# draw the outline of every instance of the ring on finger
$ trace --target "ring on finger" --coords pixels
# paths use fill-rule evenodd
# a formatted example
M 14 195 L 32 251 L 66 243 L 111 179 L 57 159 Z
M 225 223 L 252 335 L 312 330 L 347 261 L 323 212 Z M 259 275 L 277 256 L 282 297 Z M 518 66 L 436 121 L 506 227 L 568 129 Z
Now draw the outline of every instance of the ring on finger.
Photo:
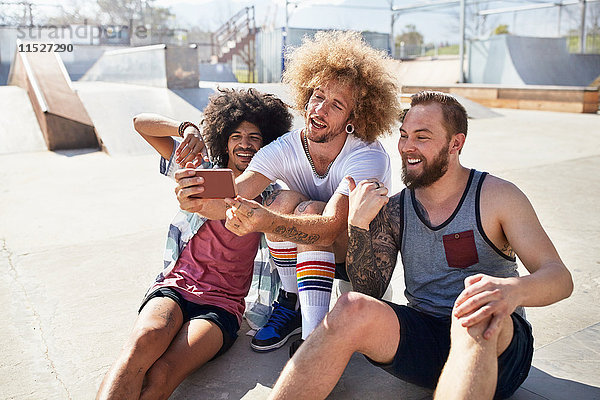
M 381 186 L 379 182 L 377 181 L 373 182 L 376 184 L 376 189 L 379 189 Z

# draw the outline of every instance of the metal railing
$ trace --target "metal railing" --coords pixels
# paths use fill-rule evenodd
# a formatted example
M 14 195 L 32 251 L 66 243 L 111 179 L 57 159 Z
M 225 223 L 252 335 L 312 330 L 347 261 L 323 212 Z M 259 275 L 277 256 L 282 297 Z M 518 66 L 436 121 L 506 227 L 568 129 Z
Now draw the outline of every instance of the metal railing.
M 230 52 L 241 42 L 249 36 L 256 34 L 255 15 L 254 6 L 246 7 L 238 12 L 213 33 L 211 43 L 212 41 L 212 53 L 219 58 Z

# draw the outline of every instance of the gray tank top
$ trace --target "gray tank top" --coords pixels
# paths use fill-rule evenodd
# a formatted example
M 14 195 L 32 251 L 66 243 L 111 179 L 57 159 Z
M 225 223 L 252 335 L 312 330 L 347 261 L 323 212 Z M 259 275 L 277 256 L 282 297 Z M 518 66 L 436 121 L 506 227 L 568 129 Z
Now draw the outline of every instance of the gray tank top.
M 450 316 L 455 300 L 464 288 L 464 279 L 468 276 L 481 273 L 497 277 L 518 277 L 516 259 L 505 254 L 492 243 L 483 231 L 480 215 L 480 197 L 481 187 L 487 173 L 471 170 L 467 185 L 458 206 L 450 217 L 439 226 L 433 227 L 429 224 L 420 211 L 413 191 L 405 189 L 402 195 L 403 225 L 401 252 L 406 287 L 405 294 L 411 307 L 434 316 Z M 516 311 L 524 317 L 523 309 L 519 307 Z

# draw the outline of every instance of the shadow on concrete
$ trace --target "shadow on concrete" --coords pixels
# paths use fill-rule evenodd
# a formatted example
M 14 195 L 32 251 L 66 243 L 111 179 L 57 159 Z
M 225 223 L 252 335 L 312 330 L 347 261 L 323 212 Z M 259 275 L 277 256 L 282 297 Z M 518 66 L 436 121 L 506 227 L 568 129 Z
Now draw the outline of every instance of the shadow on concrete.
M 6 63 L 0 63 L 0 85 L 7 85 L 8 77 L 10 69 L 10 64 Z
M 535 367 L 532 367 L 526 380 L 515 394 L 510 399 L 515 400 L 538 399 L 569 400 L 600 399 L 600 388 L 573 380 L 556 377 L 546 372 Z
M 201 398 L 212 399 L 226 399 L 261 400 L 267 398 L 281 371 L 289 359 L 289 351 L 290 343 L 300 336 L 294 336 L 282 348 L 266 353 L 256 353 L 250 349 L 250 337 L 244 333 L 250 330 L 245 320 L 239 332 L 239 337 L 230 350 L 221 357 L 208 363 L 189 376 L 175 391 L 170 398 L 174 400 L 184 400 Z M 363 355 L 356 353 L 351 358 L 341 378 L 329 396 L 330 400 L 365 399 L 372 399 L 375 392 L 377 399 L 384 400 L 400 398 L 404 400 L 419 400 L 431 398 L 431 391 L 403 381 L 370 364 Z M 321 365 L 315 365 L 315 368 L 325 368 Z
M 185 89 L 175 89 L 171 91 L 180 97 L 198 110 L 203 111 L 207 105 L 209 96 L 213 94 L 215 90 L 208 88 L 189 88 Z
M 73 157 L 92 153 L 100 151 L 99 149 L 93 148 L 89 148 L 88 149 L 84 149 L 62 150 L 58 150 L 53 152 L 57 154 L 66 157 Z

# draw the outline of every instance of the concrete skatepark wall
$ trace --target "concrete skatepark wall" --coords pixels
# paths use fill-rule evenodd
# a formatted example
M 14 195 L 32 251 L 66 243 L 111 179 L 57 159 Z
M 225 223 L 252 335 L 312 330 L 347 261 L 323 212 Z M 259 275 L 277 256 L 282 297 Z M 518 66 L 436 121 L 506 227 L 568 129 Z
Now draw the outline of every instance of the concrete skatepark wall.
M 174 89 L 191 88 L 197 88 L 199 83 L 199 68 L 196 48 L 189 46 L 168 46 L 160 43 L 159 45 L 144 46 L 110 51 L 105 52 L 100 58 L 80 80 L 85 81 L 99 81 L 134 84 Z
M 590 86 L 600 75 L 600 54 L 572 54 L 568 52 L 565 38 L 548 38 L 526 37 L 510 35 L 498 35 L 485 40 L 475 41 L 470 42 L 468 66 L 468 82 L 475 84 L 530 85 L 581 86 Z

